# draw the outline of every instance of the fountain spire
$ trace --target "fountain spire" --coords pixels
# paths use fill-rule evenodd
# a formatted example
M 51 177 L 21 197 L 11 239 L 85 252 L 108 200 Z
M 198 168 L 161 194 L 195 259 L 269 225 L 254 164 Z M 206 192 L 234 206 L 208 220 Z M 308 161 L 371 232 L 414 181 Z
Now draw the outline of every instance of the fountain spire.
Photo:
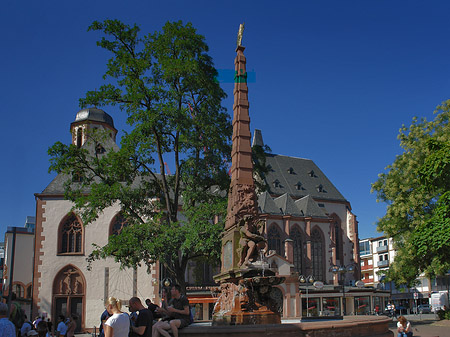
M 238 45 L 236 49 L 235 68 L 234 86 L 233 123 L 232 150 L 231 156 L 232 158 L 231 179 L 228 202 L 227 220 L 225 226 L 226 231 L 237 224 L 243 215 L 257 216 L 257 208 L 256 195 L 253 178 L 253 169 L 251 143 L 249 108 L 247 79 L 246 62 L 246 58 L 244 54 L 245 47 L 240 44 L 242 40 L 243 25 L 241 25 L 238 36 Z

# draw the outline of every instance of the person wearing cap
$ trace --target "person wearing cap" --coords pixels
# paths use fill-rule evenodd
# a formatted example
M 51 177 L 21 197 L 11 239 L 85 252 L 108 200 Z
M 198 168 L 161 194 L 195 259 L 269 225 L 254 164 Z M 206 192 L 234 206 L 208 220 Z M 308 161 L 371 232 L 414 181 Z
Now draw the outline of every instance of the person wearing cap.
M 3 303 L 0 303 L 0 337 L 16 337 L 16 330 L 14 325 L 8 318 L 8 308 L 7 304 Z

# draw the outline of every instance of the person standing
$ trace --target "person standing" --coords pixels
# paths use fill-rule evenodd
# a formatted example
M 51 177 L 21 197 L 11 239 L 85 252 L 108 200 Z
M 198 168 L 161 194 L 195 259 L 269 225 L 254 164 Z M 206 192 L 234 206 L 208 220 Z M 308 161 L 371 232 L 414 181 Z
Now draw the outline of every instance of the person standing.
M 152 333 L 153 317 L 152 313 L 149 309 L 144 307 L 140 299 L 136 297 L 132 297 L 129 301 L 129 305 L 130 311 L 134 312 L 138 311 L 139 313 L 135 322 L 134 326 L 131 327 L 132 335 L 137 336 L 148 337 L 152 337 Z
M 6 303 L 0 303 L 0 337 L 16 337 L 16 330 L 15 326 L 8 318 L 8 307 Z
M 32 329 L 35 328 L 30 320 L 29 321 L 27 315 L 24 315 L 24 318 L 25 320 L 21 328 L 20 329 L 20 333 L 21 337 L 26 337 L 28 332 Z
M 74 314 L 72 314 L 70 318 L 69 323 L 67 326 L 67 334 L 66 332 L 67 337 L 74 337 L 74 333 L 77 326 L 76 320 L 77 322 L 77 316 Z
M 101 320 L 99 330 L 99 337 L 104 337 L 104 324 L 110 316 L 107 310 L 105 309 L 101 316 Z
M 58 318 L 58 323 L 56 331 L 56 337 L 63 337 L 66 335 L 67 331 L 67 326 L 64 321 L 65 321 L 65 316 L 63 315 L 59 315 Z
M 128 337 L 130 329 L 130 320 L 128 314 L 121 311 L 121 301 L 113 297 L 109 297 L 105 304 L 105 308 L 110 315 L 111 315 L 104 324 L 104 331 L 105 337 Z

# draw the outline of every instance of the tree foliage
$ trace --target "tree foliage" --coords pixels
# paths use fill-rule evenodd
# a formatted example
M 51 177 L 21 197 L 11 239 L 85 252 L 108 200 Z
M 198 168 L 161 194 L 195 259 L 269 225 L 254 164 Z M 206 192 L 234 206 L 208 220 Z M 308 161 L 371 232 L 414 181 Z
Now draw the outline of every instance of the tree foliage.
M 417 276 L 424 272 L 427 276 L 441 275 L 450 269 L 450 131 L 449 119 L 450 115 L 450 99 L 437 107 L 435 120 L 431 121 L 414 118 L 412 124 L 408 127 L 403 125 L 398 137 L 404 152 L 396 157 L 394 163 L 386 168 L 387 172 L 379 175 L 379 179 L 372 185 L 372 191 L 376 191 L 378 200 L 388 203 L 386 214 L 378 223 L 378 229 L 394 239 L 397 251 L 396 257 L 387 274 L 387 279 L 392 280 L 399 284 L 412 285 Z
M 228 167 L 232 129 L 229 116 L 220 103 L 226 96 L 216 80 L 217 72 L 213 65 L 203 36 L 198 34 L 190 23 L 167 22 L 161 31 L 141 37 L 139 27 L 126 25 L 116 19 L 91 24 L 88 30 L 101 32 L 103 36 L 97 44 L 111 53 L 104 78 L 105 82 L 98 90 L 90 91 L 80 101 L 80 106 L 119 106 L 127 115 L 127 122 L 133 130 L 123 135 L 120 147 L 99 156 L 87 146 L 79 148 L 73 145 L 55 144 L 48 152 L 52 156 L 50 170 L 60 173 L 81 175 L 81 183 L 66 183 L 66 197 L 72 201 L 86 224 L 94 221 L 105 208 L 118 204 L 129 225 L 118 235 L 111 237 L 107 246 L 96 248 L 89 258 L 90 262 L 96 259 L 112 256 L 124 266 L 132 267 L 143 263 L 149 266 L 157 260 L 164 264 L 171 276 L 183 286 L 187 261 L 200 257 L 217 260 L 220 255 L 220 234 L 226 209 L 226 194 L 220 193 L 229 187 Z M 88 135 L 91 149 L 101 143 L 104 136 L 99 132 Z M 176 167 L 171 174 L 167 174 L 165 167 L 167 162 Z M 216 224 L 211 219 L 220 219 Z M 180 204 L 183 210 L 180 215 Z

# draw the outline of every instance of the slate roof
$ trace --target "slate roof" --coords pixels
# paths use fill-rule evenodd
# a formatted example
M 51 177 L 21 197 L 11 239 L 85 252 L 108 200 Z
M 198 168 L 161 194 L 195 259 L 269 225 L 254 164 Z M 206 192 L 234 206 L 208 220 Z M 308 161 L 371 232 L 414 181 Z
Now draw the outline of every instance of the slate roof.
M 75 122 L 86 121 L 90 121 L 101 122 L 106 123 L 113 127 L 114 127 L 114 124 L 113 119 L 109 114 L 102 110 L 97 108 L 87 108 L 81 110 L 77 112 L 75 120 Z
M 312 160 L 281 155 L 273 154 L 266 154 L 266 164 L 269 168 L 269 172 L 265 175 L 264 179 L 268 187 L 268 192 L 273 196 L 280 196 L 286 193 L 296 199 L 302 198 L 308 195 L 316 199 L 331 200 L 344 202 L 348 201 L 344 197 Z
M 326 176 L 312 160 L 275 154 L 266 154 L 266 164 L 270 171 L 262 177 L 268 188 L 266 191 L 259 195 L 258 200 L 259 212 L 275 215 L 289 215 L 322 218 L 328 218 L 326 210 L 317 203 L 317 200 L 330 201 L 348 202 Z M 264 146 L 261 130 L 255 129 L 252 145 Z
M 60 195 L 64 194 L 64 185 L 67 181 L 72 179 L 72 177 L 66 174 L 60 173 L 53 179 L 47 187 L 43 190 L 41 194 L 48 195 Z M 116 152 L 119 148 L 113 140 L 108 137 L 106 137 L 102 145 L 106 149 L 105 154 L 106 153 L 112 150 Z M 95 153 L 95 145 L 91 142 L 87 141 L 81 148 L 87 149 L 90 153 Z M 89 192 L 89 188 L 82 192 Z

